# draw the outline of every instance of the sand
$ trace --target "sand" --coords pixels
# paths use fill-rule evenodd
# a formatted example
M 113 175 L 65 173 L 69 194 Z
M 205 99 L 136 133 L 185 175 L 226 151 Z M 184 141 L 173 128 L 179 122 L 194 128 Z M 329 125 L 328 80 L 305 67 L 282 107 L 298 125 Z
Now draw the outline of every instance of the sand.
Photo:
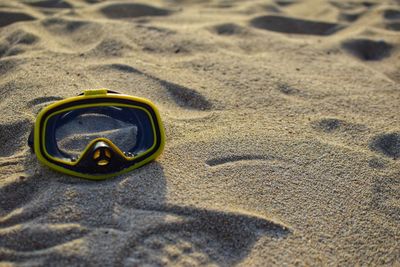
M 231 1 L 98 1 L 94 0 L 32 1 L 0 1 L 0 261 L 3 266 L 269 266 L 278 265 L 391 266 L 400 264 L 400 3 L 396 0 L 340 1 L 307 0 Z M 83 89 L 105 88 L 151 99 L 159 108 L 166 130 L 167 139 L 164 153 L 156 161 L 125 175 L 101 182 L 88 181 L 55 172 L 40 164 L 27 146 L 27 138 L 38 111 L 51 102 L 79 94 Z

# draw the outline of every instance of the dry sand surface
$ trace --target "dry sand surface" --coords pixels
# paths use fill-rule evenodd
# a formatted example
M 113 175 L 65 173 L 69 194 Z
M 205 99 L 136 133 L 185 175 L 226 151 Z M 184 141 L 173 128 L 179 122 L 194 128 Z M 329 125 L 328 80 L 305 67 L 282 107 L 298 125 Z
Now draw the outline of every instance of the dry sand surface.
M 0 265 L 9 266 L 190 266 L 349 265 L 399 265 L 400 259 L 400 0 L 343 1 L 339 0 L 199 1 L 168 0 L 155 2 L 78 0 L 4 1 L 0 3 Z M 102 182 L 84 180 L 57 173 L 39 164 L 27 145 L 27 137 L 38 110 L 54 101 L 75 95 L 88 88 L 105 88 L 151 99 L 159 107 L 166 129 L 167 141 L 164 153 L 156 161 L 130 173 Z

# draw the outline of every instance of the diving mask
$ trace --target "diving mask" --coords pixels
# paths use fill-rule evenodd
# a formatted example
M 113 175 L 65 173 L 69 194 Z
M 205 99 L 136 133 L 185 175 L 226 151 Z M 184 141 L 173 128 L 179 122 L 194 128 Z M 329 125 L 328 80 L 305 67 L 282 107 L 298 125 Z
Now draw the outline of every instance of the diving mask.
M 153 160 L 162 152 L 165 141 L 164 131 L 158 110 L 153 103 L 148 100 L 102 89 L 100 90 L 88 90 L 80 95 L 55 102 L 41 110 L 37 117 L 34 128 L 28 142 L 33 149 L 39 161 L 55 170 L 68 174 L 89 179 L 104 179 L 133 170 Z

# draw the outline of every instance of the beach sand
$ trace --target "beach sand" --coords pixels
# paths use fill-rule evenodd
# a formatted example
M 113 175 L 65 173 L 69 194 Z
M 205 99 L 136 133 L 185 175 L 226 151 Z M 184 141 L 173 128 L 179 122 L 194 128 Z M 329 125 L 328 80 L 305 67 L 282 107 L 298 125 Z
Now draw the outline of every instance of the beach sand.
M 201 1 L 76 1 L 78 0 L 0 1 L 0 251 L 0 265 L 11 266 L 246 266 L 296 265 L 300 266 L 331 265 L 392 266 L 400 263 L 400 2 L 396 0 L 343 1 L 339 0 Z M 167 136 L 165 151 L 156 161 L 124 175 L 101 182 L 88 181 L 55 172 L 40 164 L 27 146 L 27 138 L 38 111 L 53 101 L 79 94 L 82 90 L 104 88 L 151 99 L 159 108 Z

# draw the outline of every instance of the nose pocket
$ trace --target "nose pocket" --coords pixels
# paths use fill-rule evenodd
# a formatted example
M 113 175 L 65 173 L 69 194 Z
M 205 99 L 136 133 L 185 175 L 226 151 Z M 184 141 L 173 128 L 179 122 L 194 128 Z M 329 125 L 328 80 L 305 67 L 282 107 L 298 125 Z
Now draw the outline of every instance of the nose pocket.
M 94 145 L 94 150 L 92 158 L 96 163 L 99 166 L 107 166 L 110 162 L 112 157 L 112 153 L 110 149 L 109 145 L 102 141 L 99 142 Z
M 117 171 L 123 168 L 127 163 L 127 158 L 123 156 L 123 152 L 119 150 L 119 148 L 109 140 L 102 138 L 98 138 L 100 139 L 93 140 L 88 146 L 80 157 L 76 167 L 83 170 L 88 168 L 96 173 L 108 173 Z

